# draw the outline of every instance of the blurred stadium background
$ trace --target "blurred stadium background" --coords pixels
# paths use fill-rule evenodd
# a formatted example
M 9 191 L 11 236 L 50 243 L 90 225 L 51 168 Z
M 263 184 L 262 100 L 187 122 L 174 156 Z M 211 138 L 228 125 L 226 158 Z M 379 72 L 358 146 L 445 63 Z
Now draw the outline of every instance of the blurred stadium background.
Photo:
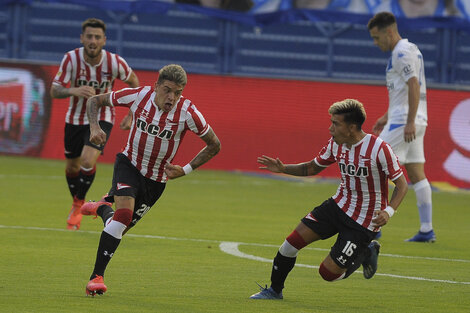
M 296 8 L 295 1 L 279 0 L 231 1 L 245 7 L 231 7 L 224 1 L 226 9 L 214 8 L 216 1 L 201 1 L 204 5 L 189 4 L 199 1 L 133 1 L 23 0 L 19 1 L 1 1 L 0 6 L 0 153 L 10 155 L 25 155 L 59 159 L 63 158 L 63 122 L 68 99 L 52 101 L 48 95 L 51 81 L 65 52 L 80 46 L 81 22 L 90 16 L 105 20 L 108 27 L 106 49 L 124 57 L 136 72 L 142 84 L 153 84 L 157 70 L 165 64 L 179 63 L 189 72 L 190 78 L 185 93 L 206 116 L 221 138 L 224 148 L 219 156 L 205 167 L 215 169 L 257 171 L 256 156 L 261 153 L 274 154 L 291 163 L 312 158 L 329 137 L 327 109 L 332 102 L 346 98 L 359 98 L 366 106 L 368 117 L 365 130 L 369 132 L 375 120 L 387 107 L 384 71 L 388 56 L 373 45 L 366 27 L 368 19 L 389 0 L 371 0 L 331 1 L 329 6 L 322 10 Z M 465 1 L 439 1 L 440 5 L 452 3 L 454 11 L 445 8 L 431 16 L 408 18 L 397 11 L 402 36 L 417 44 L 424 55 L 428 88 L 429 126 L 425 140 L 428 176 L 435 186 L 470 188 L 470 87 L 470 24 Z M 102 162 L 113 162 L 114 156 L 124 143 L 126 134 L 115 128 Z M 200 146 L 188 137 L 189 142 L 178 158 L 185 160 Z M 349 9 L 345 6 L 362 1 L 362 11 Z M 335 170 L 324 172 L 327 177 L 336 175 Z

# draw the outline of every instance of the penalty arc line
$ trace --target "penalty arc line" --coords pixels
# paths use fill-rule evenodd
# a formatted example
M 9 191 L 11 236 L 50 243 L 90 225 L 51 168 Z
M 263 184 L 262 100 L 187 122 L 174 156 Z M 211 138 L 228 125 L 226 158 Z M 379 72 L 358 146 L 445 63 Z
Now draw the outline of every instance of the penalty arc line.
M 267 263 L 272 263 L 272 259 L 268 259 L 244 253 L 239 250 L 239 245 L 248 245 L 266 247 L 277 247 L 279 246 L 268 244 L 232 242 L 216 240 L 191 238 L 170 237 L 166 236 L 131 234 L 127 234 L 124 236 L 129 237 L 168 240 L 183 241 L 214 243 L 218 243 L 222 252 L 235 256 Z M 0 229 L 20 229 L 27 230 L 50 231 L 54 231 L 70 233 L 78 233 L 101 234 L 101 232 L 95 231 L 84 231 L 80 230 L 76 231 L 72 231 L 65 229 L 25 226 L 1 225 L 0 223 Z M 392 274 L 376 273 L 377 276 L 384 276 L 396 278 L 443 283 L 456 284 L 470 285 L 470 282 L 466 282 L 434 279 L 419 277 L 396 275 Z M 468 263 L 468 260 L 434 258 L 422 257 L 414 257 L 395 255 L 386 255 L 392 257 L 416 258 L 439 261 L 445 260 L 450 261 L 463 262 Z M 295 266 L 309 268 L 318 268 L 318 266 L 297 263 Z M 303 249 L 311 250 L 328 251 L 328 249 L 314 248 L 307 247 Z
M 236 242 L 221 242 L 218 247 L 224 252 L 231 255 L 242 258 L 268 263 L 272 263 L 272 259 L 269 259 L 248 254 L 240 251 L 239 248 L 240 243 Z M 442 283 L 457 284 L 470 285 L 470 282 L 466 282 L 447 280 L 434 279 L 421 277 L 406 276 L 400 275 L 381 273 L 376 273 L 375 276 L 381 276 L 412 280 L 425 281 Z M 309 268 L 317 269 L 320 267 L 311 265 L 296 263 L 295 266 Z M 355 272 L 360 272 L 359 270 Z

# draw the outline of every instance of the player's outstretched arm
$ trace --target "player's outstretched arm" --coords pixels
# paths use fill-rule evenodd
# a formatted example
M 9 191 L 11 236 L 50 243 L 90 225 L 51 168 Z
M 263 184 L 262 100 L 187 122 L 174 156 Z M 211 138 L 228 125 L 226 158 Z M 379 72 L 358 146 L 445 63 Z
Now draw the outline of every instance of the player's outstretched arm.
M 109 101 L 109 93 L 105 94 L 94 96 L 87 100 L 87 114 L 90 125 L 90 140 L 93 144 L 100 145 L 106 143 L 106 134 L 101 128 L 98 122 L 98 118 L 99 110 L 102 106 L 110 106 L 111 104 Z
M 258 168 L 262 169 L 266 169 L 272 172 L 279 173 L 283 173 L 295 176 L 312 176 L 317 174 L 323 170 L 324 168 L 317 165 L 313 160 L 309 162 L 305 162 L 297 164 L 292 164 L 284 165 L 282 161 L 278 158 L 274 159 L 265 155 L 258 157 L 257 162 L 263 165 Z
M 213 130 L 210 128 L 206 135 L 202 136 L 201 139 L 206 143 L 206 147 L 205 147 L 185 166 L 186 170 L 179 165 L 175 165 L 168 162 L 165 166 L 165 172 L 169 179 L 172 179 L 180 177 L 188 173 L 188 168 L 190 172 L 191 171 L 199 167 L 211 159 L 220 151 L 221 147 L 220 141 Z

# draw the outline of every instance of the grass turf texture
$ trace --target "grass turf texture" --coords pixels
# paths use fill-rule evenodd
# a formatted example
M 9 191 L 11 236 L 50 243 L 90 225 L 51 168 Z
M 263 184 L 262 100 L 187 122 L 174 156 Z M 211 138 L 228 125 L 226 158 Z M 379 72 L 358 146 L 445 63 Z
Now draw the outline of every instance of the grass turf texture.
M 433 194 L 434 220 L 437 242 L 433 244 L 407 243 L 402 241 L 417 232 L 419 222 L 414 193 L 412 189 L 397 213 L 383 230 L 382 245 L 378 273 L 372 280 L 366 280 L 357 272 L 346 280 L 332 283 L 324 282 L 315 268 L 296 267 L 288 277 L 283 301 L 254 301 L 247 298 L 259 290 L 255 283 L 269 284 L 271 263 L 237 257 L 223 252 L 219 249 L 220 242 L 240 242 L 239 249 L 246 254 L 272 260 L 278 247 L 306 213 L 335 192 L 337 184 L 284 181 L 229 172 L 198 170 L 185 177 L 169 182 L 165 193 L 153 208 L 124 239 L 108 267 L 105 278 L 109 290 L 104 296 L 92 298 L 85 296 L 85 287 L 94 264 L 99 235 L 102 229 L 101 221 L 84 216 L 80 232 L 65 231 L 65 221 L 72 201 L 65 182 L 63 161 L 10 157 L 2 156 L 0 160 L 0 251 L 0 312 L 467 312 L 470 304 L 470 227 L 469 192 L 437 192 Z M 298 263 L 317 267 L 334 241 L 330 239 L 312 244 L 299 253 Z M 96 179 L 86 199 L 99 199 L 109 188 L 112 175 L 112 165 L 99 164 Z M 427 280 L 416 280 L 409 277 L 419 277 Z M 432 281 L 441 280 L 461 283 Z

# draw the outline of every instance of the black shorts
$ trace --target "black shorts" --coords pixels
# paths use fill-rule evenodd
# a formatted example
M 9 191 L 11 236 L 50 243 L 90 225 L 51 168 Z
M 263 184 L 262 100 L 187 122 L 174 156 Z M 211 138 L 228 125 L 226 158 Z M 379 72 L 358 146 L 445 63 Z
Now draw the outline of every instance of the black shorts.
M 140 172 L 123 153 L 118 153 L 115 160 L 112 186 L 108 194 L 107 201 L 114 202 L 114 196 L 129 196 L 135 199 L 134 211 L 131 223 L 128 227 L 132 227 L 145 215 L 161 196 L 166 186 L 166 183 L 157 182 L 143 176 Z
M 103 154 L 103 150 L 106 143 L 99 146 L 94 144 L 89 141 L 90 135 L 90 129 L 89 125 L 75 125 L 66 123 L 65 126 L 64 136 L 65 158 L 70 159 L 80 157 L 83 149 L 84 145 L 90 146 L 98 150 Z M 110 136 L 113 124 L 103 121 L 99 121 L 100 126 L 106 134 L 106 140 L 108 140 Z
M 336 241 L 330 251 L 330 255 L 337 265 L 342 268 L 348 268 L 356 258 L 367 248 L 369 244 L 375 237 L 376 233 L 361 226 L 348 216 L 340 209 L 332 198 L 330 198 L 317 207 L 301 220 L 304 224 L 318 234 L 322 239 L 326 239 L 338 234 Z

